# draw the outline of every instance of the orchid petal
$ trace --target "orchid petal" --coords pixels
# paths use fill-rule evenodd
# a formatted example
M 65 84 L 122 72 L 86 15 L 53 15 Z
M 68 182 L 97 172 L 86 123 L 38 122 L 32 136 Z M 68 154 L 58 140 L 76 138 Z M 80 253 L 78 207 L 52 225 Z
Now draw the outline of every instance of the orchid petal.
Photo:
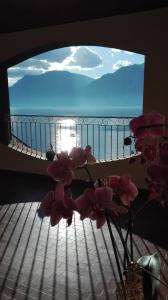
M 45 196 L 42 201 L 40 206 L 40 210 L 42 210 L 42 211 L 45 216 L 49 216 L 51 215 L 52 207 L 54 200 L 54 193 L 53 191 L 49 191 Z
M 112 204 L 113 191 L 112 190 L 110 187 L 100 187 L 95 190 L 96 199 L 96 203 L 97 202 L 103 206 L 105 208 L 110 208 Z
M 58 181 L 56 185 L 55 192 L 55 199 L 56 203 L 58 201 L 63 201 L 64 197 L 64 186 L 62 182 L 60 181 Z
M 76 199 L 76 203 L 77 209 L 82 216 L 83 218 L 88 217 L 89 213 L 91 212 L 92 206 L 93 203 L 95 198 L 95 194 L 93 189 L 86 189 L 84 193 L 85 194 L 83 194 Z
M 91 221 L 92 220 L 96 220 L 96 226 L 98 229 L 102 227 L 105 223 L 106 219 L 105 216 L 104 211 L 98 210 L 93 212 L 90 214 Z

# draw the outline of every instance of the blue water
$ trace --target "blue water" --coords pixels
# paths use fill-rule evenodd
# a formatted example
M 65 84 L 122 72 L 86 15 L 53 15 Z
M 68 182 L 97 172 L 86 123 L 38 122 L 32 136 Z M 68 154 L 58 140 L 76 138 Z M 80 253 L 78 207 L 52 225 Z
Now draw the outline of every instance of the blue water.
M 116 106 L 111 108 L 106 109 L 102 108 L 94 110 L 90 109 L 83 109 L 79 110 L 77 106 L 76 110 L 69 108 L 65 110 L 60 109 L 52 107 L 53 108 L 45 107 L 36 107 L 34 106 L 33 108 L 15 107 L 11 107 L 11 114 L 19 114 L 24 115 L 22 114 L 31 115 L 47 115 L 54 116 L 52 115 L 61 116 L 111 116 L 126 117 L 130 116 L 131 117 L 139 115 L 142 113 L 142 107 L 138 106 L 132 107 L 118 107 Z
M 130 154 L 134 152 L 134 147 L 124 147 L 123 141 L 125 137 L 130 135 L 129 125 L 129 120 L 124 119 L 124 117 L 132 117 L 141 114 L 141 108 L 128 108 L 124 109 L 120 107 L 111 109 L 111 114 L 105 114 L 105 110 L 102 114 L 96 121 L 92 118 L 83 118 L 67 117 L 63 118 L 55 117 L 40 117 L 40 115 L 48 115 L 52 116 L 56 114 L 55 110 L 33 109 L 26 110 L 20 109 L 12 109 L 10 114 L 29 115 L 37 115 L 37 117 L 12 117 L 12 131 L 14 135 L 35 151 L 37 151 L 44 155 L 51 145 L 56 153 L 67 150 L 70 151 L 72 147 L 76 146 L 81 147 L 86 147 L 86 145 L 91 145 L 93 153 L 97 160 L 108 160 L 121 158 L 129 156 Z M 102 118 L 102 116 L 114 116 L 117 117 L 112 119 L 106 118 Z M 90 115 L 100 115 L 96 112 L 90 112 Z M 118 118 L 118 117 L 123 117 L 123 120 Z M 69 112 L 67 115 L 71 115 Z

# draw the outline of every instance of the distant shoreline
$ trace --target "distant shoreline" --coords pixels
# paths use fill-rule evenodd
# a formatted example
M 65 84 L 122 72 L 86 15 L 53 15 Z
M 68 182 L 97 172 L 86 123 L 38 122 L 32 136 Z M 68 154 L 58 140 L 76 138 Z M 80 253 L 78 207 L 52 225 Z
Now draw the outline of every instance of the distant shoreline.
M 11 114 L 28 115 L 38 115 L 59 116 L 63 116 L 67 117 L 74 116 L 89 116 L 104 117 L 108 117 L 112 116 L 117 117 L 130 117 L 139 115 L 143 112 L 141 107 L 124 107 L 126 108 L 120 107 L 116 107 L 110 108 L 110 111 L 106 109 L 104 110 L 101 109 L 97 110 L 92 109 L 94 110 L 73 109 L 59 110 L 55 108 L 41 108 L 37 107 L 33 108 L 29 108 L 11 107 Z

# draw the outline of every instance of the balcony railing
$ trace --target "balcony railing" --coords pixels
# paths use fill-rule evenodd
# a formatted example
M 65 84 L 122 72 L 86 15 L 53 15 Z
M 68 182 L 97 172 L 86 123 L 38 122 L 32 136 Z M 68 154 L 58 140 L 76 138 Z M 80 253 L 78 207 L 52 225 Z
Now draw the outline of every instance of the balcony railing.
M 46 159 L 46 152 L 52 147 L 56 154 L 62 151 L 70 151 L 72 147 L 76 146 L 79 147 L 85 147 L 89 144 L 92 148 L 93 154 L 96 157 L 97 161 L 102 161 L 115 160 L 129 157 L 135 153 L 134 145 L 124 147 L 124 138 L 130 135 L 129 123 L 132 117 L 117 117 L 77 116 L 58 116 L 36 115 L 10 115 L 9 121 L 11 128 L 12 138 L 9 146 L 22 152 L 38 157 L 42 159 Z

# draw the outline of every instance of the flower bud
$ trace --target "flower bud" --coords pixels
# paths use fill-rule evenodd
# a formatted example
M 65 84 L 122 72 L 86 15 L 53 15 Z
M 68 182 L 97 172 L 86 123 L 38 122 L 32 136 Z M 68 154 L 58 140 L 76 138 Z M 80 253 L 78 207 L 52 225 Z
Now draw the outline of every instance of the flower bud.
M 124 145 L 127 145 L 125 146 L 131 145 L 132 142 L 130 137 L 126 137 L 124 140 Z

